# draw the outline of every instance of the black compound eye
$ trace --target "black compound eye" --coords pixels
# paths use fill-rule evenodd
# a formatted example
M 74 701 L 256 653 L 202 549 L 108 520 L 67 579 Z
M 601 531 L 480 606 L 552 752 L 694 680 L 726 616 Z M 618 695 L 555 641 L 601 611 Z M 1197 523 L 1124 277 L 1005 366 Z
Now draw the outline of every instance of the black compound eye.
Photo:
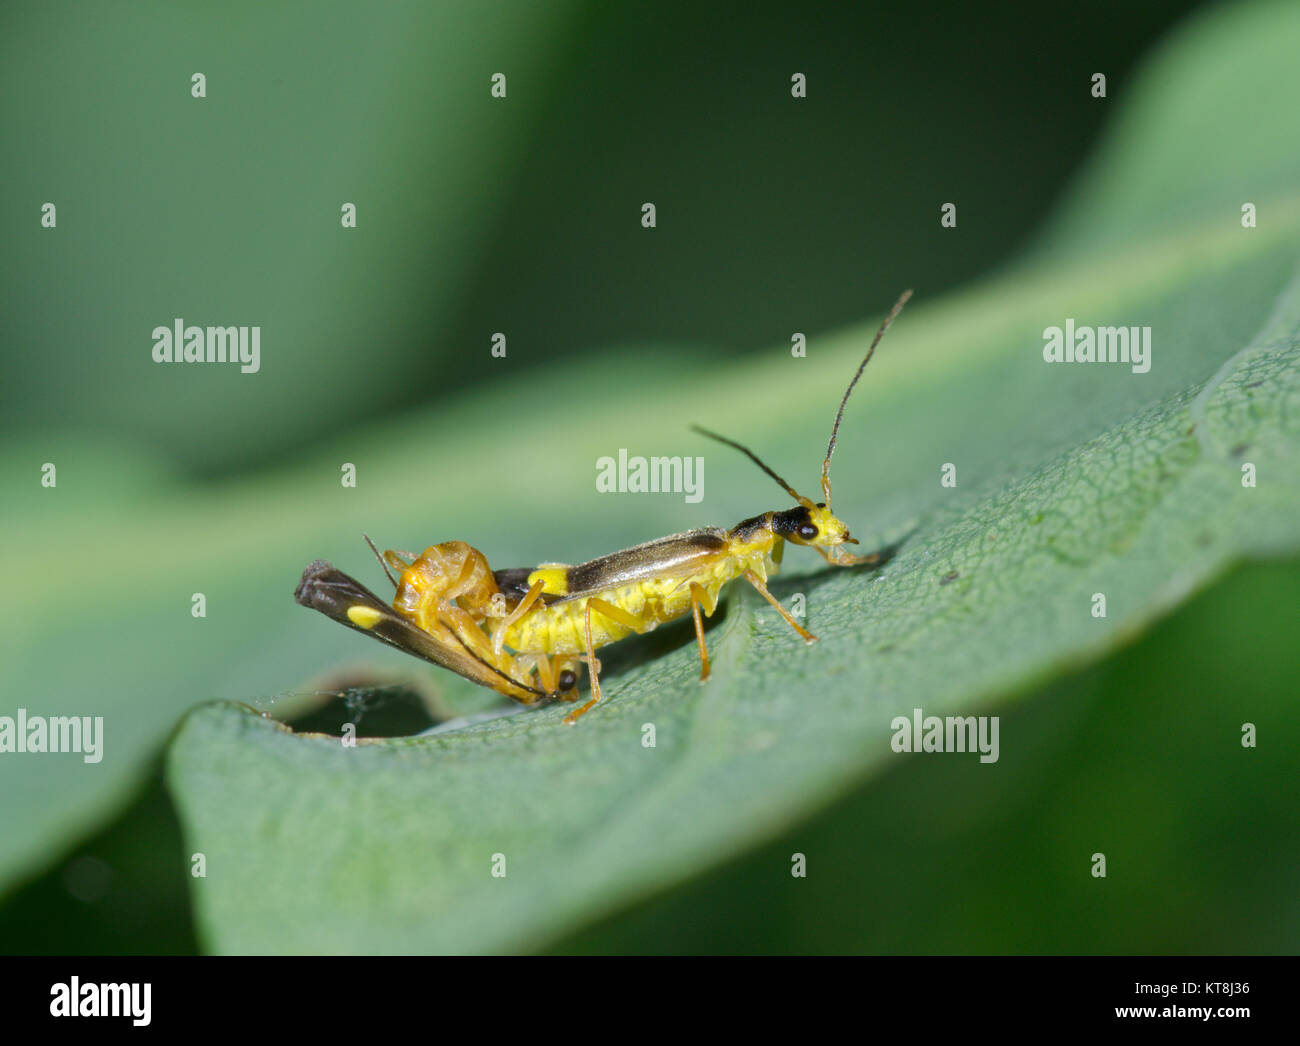
M 558 687 L 560 691 L 567 691 L 573 689 L 577 681 L 576 672 L 566 669 L 559 673 L 558 680 Z
M 815 539 L 818 535 L 818 528 L 814 525 L 810 523 L 800 524 L 798 530 L 798 534 L 802 539 L 807 540 Z

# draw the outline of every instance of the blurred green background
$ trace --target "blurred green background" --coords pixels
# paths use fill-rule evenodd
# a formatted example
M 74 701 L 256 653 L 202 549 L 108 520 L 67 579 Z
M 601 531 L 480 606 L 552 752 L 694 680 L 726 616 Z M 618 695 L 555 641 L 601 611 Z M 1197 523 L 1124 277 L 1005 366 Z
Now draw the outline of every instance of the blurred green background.
M 1071 187 L 1141 59 L 1198 4 L 1100 4 L 1043 18 L 1041 4 L 908 6 L 899 10 L 830 9 L 808 18 L 778 4 L 518 4 L 424 4 L 140 5 L 8 4 L 0 15 L 3 223 L 0 300 L 6 482 L 30 486 L 30 463 L 51 460 L 98 499 L 63 528 L 68 556 L 114 557 L 96 541 L 97 523 L 163 495 L 213 511 L 227 485 L 293 468 L 341 430 L 414 409 L 454 412 L 504 376 L 543 383 L 552 363 L 585 354 L 632 385 L 676 354 L 741 358 L 874 316 L 905 285 L 933 299 L 1021 257 Z M 1287 767 L 1275 753 L 1247 764 L 1205 735 L 1250 717 L 1250 696 L 1296 692 L 1288 631 L 1249 617 L 1250 607 L 1296 605 L 1297 568 L 1245 567 L 1120 654 L 1028 697 L 1002 725 L 1042 744 L 1015 746 L 995 777 L 965 764 L 905 767 L 861 788 L 793 834 L 555 945 L 571 951 L 774 950 L 1072 950 L 1295 950 L 1295 805 L 1268 792 Z M 179 827 L 167 793 L 146 775 L 100 797 L 102 805 L 25 855 L 0 908 L 0 952 L 194 950 Z M 1172 863 L 1165 883 L 1121 886 L 1085 910 L 1064 898 L 1078 869 L 1052 866 L 1050 840 L 1107 825 L 1119 810 L 1147 800 L 1133 842 L 1160 854 L 1209 853 L 1193 878 Z M 190 322 L 262 326 L 262 372 L 152 364 L 150 330 L 179 316 Z M 241 665 L 194 664 L 192 699 L 279 687 L 306 672 L 258 648 Z M 95 636 L 94 614 L 131 614 L 130 585 L 118 605 L 68 608 L 88 623 L 71 636 L 115 690 L 124 670 Z M 1126 722 L 1131 755 L 1178 737 L 1176 760 L 1149 759 L 1141 776 L 1099 738 Z M 9 497 L 15 546 L 52 527 L 43 511 Z M 791 891 L 790 851 L 813 850 L 829 869 Z M 537 423 L 558 425 L 583 409 L 548 390 Z M 1204 781 L 1231 780 L 1233 795 L 1257 797 L 1248 811 L 1215 800 Z M 256 521 L 231 513 L 231 543 L 258 543 Z M 172 721 L 141 726 L 141 749 L 162 743 Z M 939 228 L 939 203 L 959 203 L 959 229 Z M 1277 864 L 1257 861 L 1259 837 L 1278 839 Z M 5 663 L 20 659 L 26 635 L 10 629 Z M 807 73 L 808 99 L 790 99 L 789 75 Z M 40 229 L 40 204 L 58 205 L 58 230 Z M 658 228 L 638 225 L 642 201 L 658 203 Z M 1108 74 L 1110 99 L 1089 96 L 1093 72 Z M 339 228 L 342 202 L 358 205 L 359 228 Z M 488 355 L 493 331 L 510 337 L 505 361 Z M 493 72 L 508 74 L 507 100 L 488 96 Z M 155 595 L 168 580 L 140 570 L 139 587 Z M 207 75 L 207 98 L 190 97 L 191 73 Z M 1270 724 L 1294 749 L 1295 718 Z M 877 868 L 881 841 L 906 858 Z M 397 502 L 368 506 L 380 527 Z M 1208 660 L 1211 641 L 1241 660 Z M 687 423 L 665 406 L 666 428 Z M 476 424 L 520 425 L 509 415 Z
M 6 347 L 5 434 L 17 438 L 65 437 L 76 431 L 143 442 L 181 474 L 224 475 L 277 466 L 340 427 L 400 408 L 457 401 L 467 387 L 518 372 L 538 372 L 565 355 L 643 349 L 677 344 L 692 352 L 739 355 L 840 328 L 877 312 L 906 285 L 930 298 L 1007 260 L 1041 223 L 1098 136 L 1138 57 L 1194 4 L 1105 2 L 1043 18 L 1038 5 L 829 6 L 812 17 L 777 4 L 538 4 L 502 1 L 468 4 L 232 3 L 215 12 L 203 4 L 6 4 L 3 14 L 4 149 L 0 171 L 6 191 L 0 343 Z M 263 372 L 156 366 L 149 357 L 151 329 L 179 317 L 197 324 L 260 324 Z M 648 236 L 638 222 L 643 201 L 658 202 L 658 227 Z M 1109 100 L 1091 98 L 1088 79 L 1098 69 L 1109 75 Z M 507 361 L 489 358 L 489 337 L 500 330 L 510 338 Z M 940 229 L 939 205 L 960 203 L 958 231 Z M 57 236 L 38 227 L 43 202 L 58 205 Z M 358 205 L 358 229 L 340 228 L 342 202 Z M 507 72 L 507 99 L 490 98 L 489 77 Z M 808 98 L 790 98 L 791 73 L 808 75 Z M 190 97 L 192 73 L 206 74 L 207 98 Z M 547 417 L 563 416 L 577 404 L 552 404 Z

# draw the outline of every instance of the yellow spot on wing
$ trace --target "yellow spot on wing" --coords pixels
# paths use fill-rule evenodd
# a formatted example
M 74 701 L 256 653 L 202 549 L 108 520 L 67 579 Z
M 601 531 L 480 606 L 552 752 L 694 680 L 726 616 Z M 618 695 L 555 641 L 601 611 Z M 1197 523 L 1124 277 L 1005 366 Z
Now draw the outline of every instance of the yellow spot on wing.
M 567 576 L 568 568 L 564 566 L 556 566 L 552 567 L 542 567 L 535 570 L 528 576 L 527 582 L 530 587 L 539 580 L 543 582 L 543 592 L 549 595 L 564 595 L 568 594 Z
M 383 619 L 384 615 L 374 608 L 363 605 L 356 605 L 348 608 L 347 615 L 352 623 L 361 628 L 368 630 L 373 628 Z

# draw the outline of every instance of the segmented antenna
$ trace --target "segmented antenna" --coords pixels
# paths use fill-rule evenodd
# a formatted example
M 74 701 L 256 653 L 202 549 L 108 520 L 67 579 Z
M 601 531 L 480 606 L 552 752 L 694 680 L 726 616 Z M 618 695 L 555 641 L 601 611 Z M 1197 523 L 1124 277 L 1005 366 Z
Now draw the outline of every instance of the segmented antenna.
M 827 511 L 831 508 L 831 487 L 829 473 L 831 460 L 837 441 L 838 431 L 846 405 L 851 394 L 884 334 L 910 298 L 913 292 L 909 289 L 903 292 L 879 328 L 864 358 L 847 388 L 836 415 L 822 469 L 822 485 Z
M 723 444 L 738 450 L 745 454 L 767 474 L 777 482 L 788 494 L 802 505 L 809 508 L 814 507 L 812 502 L 807 498 L 797 493 L 788 483 L 768 466 L 752 451 L 739 443 L 697 425 L 690 425 L 691 430 Z

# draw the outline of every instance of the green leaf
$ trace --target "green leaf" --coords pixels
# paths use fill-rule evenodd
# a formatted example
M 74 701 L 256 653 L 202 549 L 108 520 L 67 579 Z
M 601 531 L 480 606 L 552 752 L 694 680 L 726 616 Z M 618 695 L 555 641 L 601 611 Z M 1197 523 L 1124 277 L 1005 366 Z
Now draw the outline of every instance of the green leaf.
M 523 713 L 425 737 L 357 744 L 298 734 L 244 706 L 211 704 L 188 715 L 169 752 L 169 777 L 192 850 L 205 854 L 207 876 L 193 882 L 199 929 L 211 951 L 485 951 L 526 949 L 753 845 L 890 765 L 894 716 L 981 712 L 1125 642 L 1236 561 L 1294 553 L 1300 545 L 1300 292 L 1294 269 L 1300 202 L 1273 141 L 1294 141 L 1300 115 L 1300 16 L 1275 7 L 1214 15 L 1219 60 L 1266 86 L 1275 117 L 1265 144 L 1242 137 L 1233 170 L 1259 171 L 1261 226 L 1243 230 L 1237 202 L 1213 198 L 1194 171 L 1218 155 L 1235 111 L 1197 109 L 1199 67 L 1166 57 L 1125 126 L 1170 128 L 1183 162 L 1170 168 L 1156 218 L 1112 171 L 1141 170 L 1146 135 L 1120 135 L 1063 229 L 1108 228 L 1107 237 L 1079 249 L 1074 231 L 1046 241 L 1033 262 L 940 303 L 918 298 L 891 333 L 850 408 L 834 472 L 837 511 L 867 544 L 908 536 L 898 557 L 878 573 L 822 569 L 791 548 L 776 594 L 804 593 L 818 644 L 806 648 L 755 594 L 733 586 L 710 638 L 715 676 L 702 688 L 689 627 L 675 625 L 610 652 L 606 702 L 573 728 L 562 726 L 563 707 Z M 876 325 L 873 321 L 798 361 L 782 349 L 745 368 L 633 353 L 495 389 L 450 411 L 351 435 L 303 472 L 229 492 L 224 529 L 246 510 L 257 547 L 223 588 L 240 601 L 250 633 L 282 638 L 274 663 L 283 681 L 346 656 L 397 662 L 288 605 L 289 570 L 319 555 L 363 573 L 368 553 L 343 539 L 365 527 L 395 547 L 462 536 L 500 565 L 585 558 L 658 533 L 735 520 L 781 503 L 775 488 L 748 464 L 681 431 L 696 419 L 752 445 L 798 485 L 812 490 L 834 402 Z M 634 453 L 707 455 L 704 505 L 594 493 L 594 459 L 621 446 Z M 1071 318 L 1079 325 L 1150 325 L 1153 368 L 1044 364 L 1042 330 Z M 158 530 L 160 563 L 200 574 L 230 560 L 213 523 L 173 512 Z M 359 463 L 366 504 L 335 489 L 339 460 Z M 1204 31 L 1194 26 L 1178 46 L 1204 50 Z M 265 654 L 247 659 L 260 678 L 275 675 Z M 957 488 L 939 485 L 944 462 L 957 466 Z M 572 407 L 533 422 L 536 403 Z M 656 726 L 656 747 L 642 747 L 644 723 Z M 1093 617 L 1094 593 L 1106 595 L 1107 616 Z M 505 855 L 506 877 L 491 875 L 495 855 Z M 1258 485 L 1243 486 L 1244 464 L 1253 465 Z

